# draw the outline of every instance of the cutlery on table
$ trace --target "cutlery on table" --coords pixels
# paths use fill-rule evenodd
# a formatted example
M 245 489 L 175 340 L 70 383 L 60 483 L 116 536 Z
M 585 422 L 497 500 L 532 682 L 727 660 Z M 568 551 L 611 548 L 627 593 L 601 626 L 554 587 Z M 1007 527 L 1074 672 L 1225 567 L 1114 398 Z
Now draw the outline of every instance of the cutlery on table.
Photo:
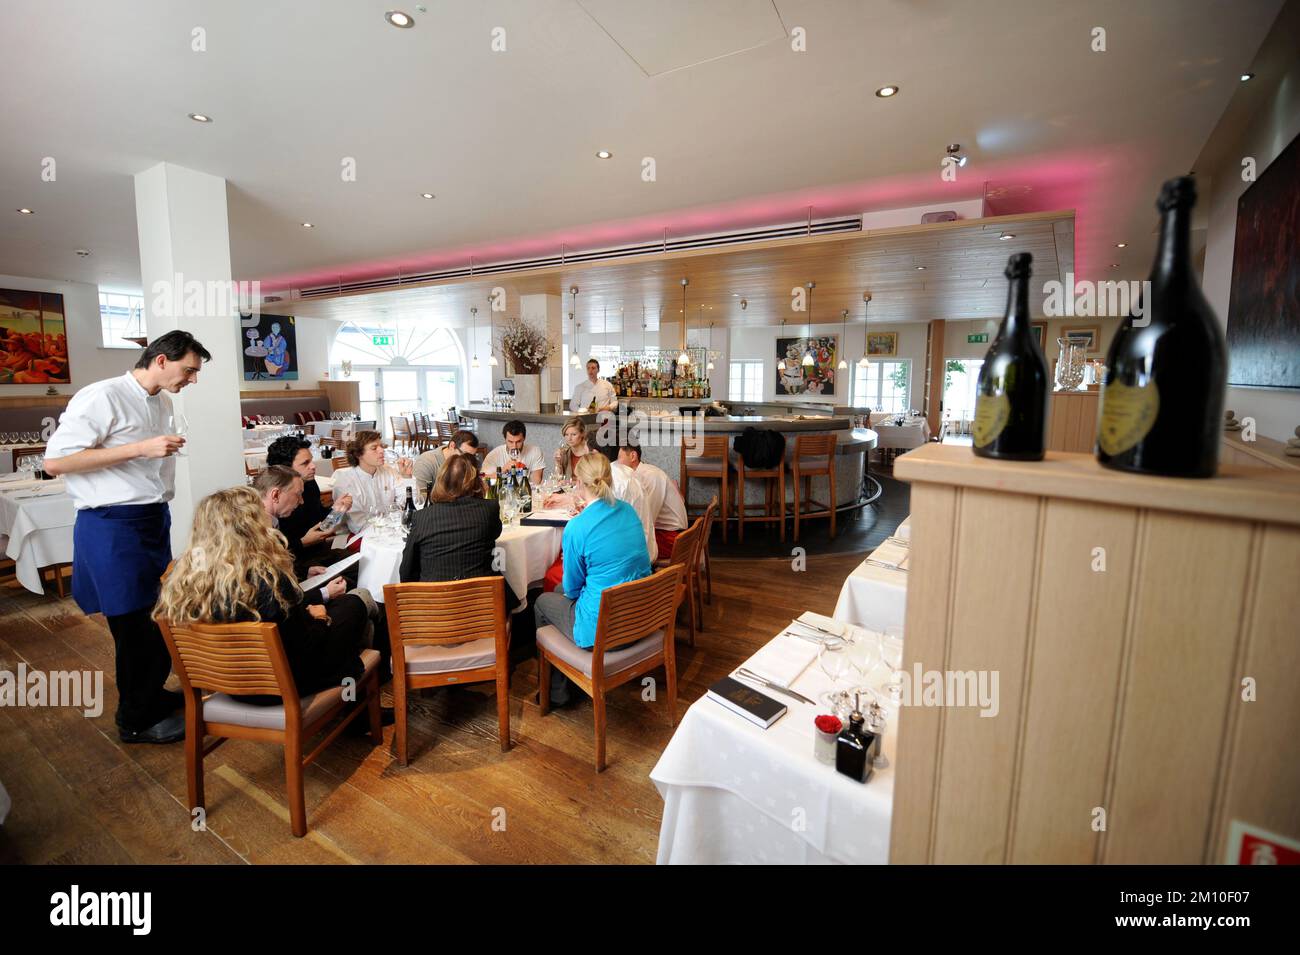
M 760 676 L 744 667 L 740 667 L 736 670 L 734 675 L 754 682 L 803 702 L 815 705 L 815 701 L 787 687 Z

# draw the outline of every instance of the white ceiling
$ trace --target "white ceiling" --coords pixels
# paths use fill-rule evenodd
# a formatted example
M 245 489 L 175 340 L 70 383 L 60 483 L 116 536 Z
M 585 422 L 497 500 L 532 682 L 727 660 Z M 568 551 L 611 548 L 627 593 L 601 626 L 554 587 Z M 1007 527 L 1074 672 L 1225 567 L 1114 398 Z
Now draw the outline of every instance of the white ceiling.
M 0 164 L 0 273 L 139 287 L 132 175 L 164 159 L 228 179 L 233 262 L 238 279 L 410 271 L 427 262 L 513 253 L 535 236 L 537 249 L 670 231 L 682 235 L 760 219 L 784 221 L 809 202 L 817 215 L 914 203 L 924 192 L 954 198 L 989 193 L 1015 210 L 1076 208 L 1079 270 L 1110 278 L 1145 275 L 1152 252 L 1153 202 L 1161 179 L 1189 170 L 1271 24 L 1282 0 L 1106 0 L 1086 3 L 1037 0 L 715 0 L 490 0 L 429 2 L 427 15 L 405 0 L 138 0 L 128 3 L 9 0 L 0 5 L 0 110 L 5 135 Z M 955 187 L 940 184 L 938 160 L 948 142 L 962 142 L 972 158 Z M 395 5 L 416 15 L 415 29 L 396 30 L 381 15 Z M 808 52 L 793 53 L 785 31 L 804 29 Z M 1089 50 L 1094 26 L 1107 28 L 1107 53 Z M 641 181 L 643 156 L 656 158 L 657 182 Z M 872 93 L 887 82 L 901 85 L 901 95 L 884 101 Z M 57 181 L 41 181 L 43 157 L 57 159 Z M 357 181 L 341 181 L 343 158 L 357 159 Z M 205 28 L 207 52 L 191 51 L 193 28 Z M 493 27 L 505 27 L 506 51 L 492 52 Z M 190 111 L 215 117 L 208 127 L 186 119 Z

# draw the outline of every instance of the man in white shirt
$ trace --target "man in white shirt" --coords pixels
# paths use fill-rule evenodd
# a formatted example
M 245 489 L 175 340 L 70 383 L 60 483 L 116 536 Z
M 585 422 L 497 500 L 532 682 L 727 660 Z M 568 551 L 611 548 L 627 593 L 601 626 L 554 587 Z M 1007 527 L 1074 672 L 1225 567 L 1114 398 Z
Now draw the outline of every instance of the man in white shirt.
M 535 445 L 526 443 L 526 427 L 522 421 L 513 420 L 506 423 L 502 431 L 505 443 L 490 450 L 483 461 L 483 470 L 489 473 L 493 470 L 502 471 L 512 467 L 521 467 L 527 471 L 530 481 L 535 485 L 541 485 L 546 460 L 541 449 Z
M 399 459 L 396 468 L 386 465 L 382 436 L 376 431 L 358 431 L 348 446 L 347 457 L 349 467 L 334 472 L 334 496 L 350 495 L 353 503 L 346 518 L 352 534 L 360 533 L 367 526 L 372 509 L 385 512 L 393 505 L 404 506 L 406 488 L 414 491 L 413 466 L 409 458 Z
M 147 346 L 134 367 L 124 375 L 85 386 L 75 393 L 47 445 L 44 470 L 63 477 L 76 509 L 72 587 L 74 600 L 85 613 L 104 613 L 114 640 L 119 703 L 116 718 L 120 740 L 129 743 L 170 743 L 185 738 L 181 695 L 163 690 L 171 667 L 170 654 L 151 615 L 160 587 L 160 579 L 171 559 L 169 502 L 174 495 L 174 456 L 187 443 L 163 390 L 174 394 L 193 382 L 210 354 L 191 334 L 178 330 L 162 335 Z
M 630 444 L 619 447 L 618 464 L 632 471 L 645 494 L 648 509 L 653 516 L 654 532 L 660 554 L 670 556 L 677 535 L 690 524 L 684 500 L 676 484 L 663 469 L 641 460 L 641 450 L 639 446 Z
M 614 388 L 609 382 L 599 378 L 600 362 L 593 358 L 586 363 L 587 379 L 576 384 L 570 404 L 570 411 L 576 413 L 590 411 L 594 399 L 597 411 L 614 409 L 617 403 Z
M 462 429 L 455 432 L 445 447 L 437 448 L 424 452 L 417 457 L 413 466 L 413 474 L 417 495 L 427 495 L 428 488 L 435 483 L 447 461 L 452 456 L 466 454 L 473 456 L 477 454 L 479 443 L 474 432 Z
M 611 462 L 611 469 L 614 493 L 617 498 L 628 503 L 632 506 L 641 522 L 646 541 L 649 558 L 652 564 L 658 558 L 658 549 L 655 530 L 654 518 L 655 512 L 651 509 L 649 501 L 641 485 L 632 470 L 617 462 Z

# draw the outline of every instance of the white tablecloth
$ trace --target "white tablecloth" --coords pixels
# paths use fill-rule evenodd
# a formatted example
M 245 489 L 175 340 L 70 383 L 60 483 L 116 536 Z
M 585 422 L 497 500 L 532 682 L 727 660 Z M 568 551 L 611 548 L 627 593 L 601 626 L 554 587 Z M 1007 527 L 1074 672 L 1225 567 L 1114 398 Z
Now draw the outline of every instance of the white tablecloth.
M 873 428 L 878 434 L 878 449 L 913 449 L 923 445 L 929 441 L 930 433 L 928 422 L 923 417 L 913 422 L 897 426 L 885 421 L 873 424 Z
M 880 566 L 864 561 L 853 570 L 843 584 L 833 616 L 837 620 L 880 632 L 891 626 L 904 627 L 908 572 Z M 896 563 L 909 553 L 908 549 L 887 541 L 869 555 L 868 560 L 879 560 Z M 910 525 L 905 521 L 896 532 L 896 537 L 910 539 Z
M 270 424 L 266 425 L 257 425 L 250 429 L 242 429 L 244 448 L 265 448 L 266 444 L 287 433 L 296 426 L 291 424 L 283 424 L 275 425 Z
M 308 423 L 307 427 L 316 434 L 327 437 L 331 435 L 333 430 L 340 430 L 349 437 L 355 430 L 375 430 L 375 421 L 349 421 L 327 420 Z
M 42 448 L 46 445 L 37 443 L 39 444 L 19 444 L 15 445 L 11 444 L 0 445 L 0 474 L 9 474 L 14 472 L 13 451 L 30 448 Z
M 63 490 L 63 481 L 12 481 L 0 483 L 0 538 L 4 543 L 4 554 L 15 561 L 17 579 L 26 589 L 39 594 L 44 592 L 38 568 L 72 562 L 73 529 L 75 510 L 72 500 Z
M 787 714 L 765 730 L 704 696 L 690 707 L 650 775 L 665 801 L 657 858 L 660 864 L 724 864 L 887 863 L 888 857 L 897 720 L 889 710 L 883 752 L 892 765 L 875 771 L 867 784 L 855 782 L 814 757 L 815 716 L 826 711 L 824 706 L 799 703 L 774 691 L 764 691 L 789 706 Z M 814 661 L 791 686 L 812 700 L 831 687 L 831 683 Z M 887 674 L 878 667 L 869 683 L 881 686 Z M 795 640 L 780 635 L 773 640 Z
M 563 528 L 544 526 L 521 526 L 505 528 L 496 543 L 503 549 L 502 572 L 510 589 L 522 599 L 531 585 L 541 580 L 560 552 Z M 403 546 L 393 541 L 374 541 L 363 535 L 357 587 L 368 589 L 377 601 L 383 602 L 383 585 L 400 582 L 400 568 Z

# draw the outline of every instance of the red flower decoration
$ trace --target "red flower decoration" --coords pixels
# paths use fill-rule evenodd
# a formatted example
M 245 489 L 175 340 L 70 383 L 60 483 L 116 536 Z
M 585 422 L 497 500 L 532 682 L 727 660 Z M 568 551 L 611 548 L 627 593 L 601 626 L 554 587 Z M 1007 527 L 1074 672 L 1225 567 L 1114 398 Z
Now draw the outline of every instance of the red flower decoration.
M 838 734 L 842 729 L 843 724 L 839 718 L 833 715 L 820 715 L 815 718 L 815 724 L 818 730 L 824 733 L 831 734 Z

